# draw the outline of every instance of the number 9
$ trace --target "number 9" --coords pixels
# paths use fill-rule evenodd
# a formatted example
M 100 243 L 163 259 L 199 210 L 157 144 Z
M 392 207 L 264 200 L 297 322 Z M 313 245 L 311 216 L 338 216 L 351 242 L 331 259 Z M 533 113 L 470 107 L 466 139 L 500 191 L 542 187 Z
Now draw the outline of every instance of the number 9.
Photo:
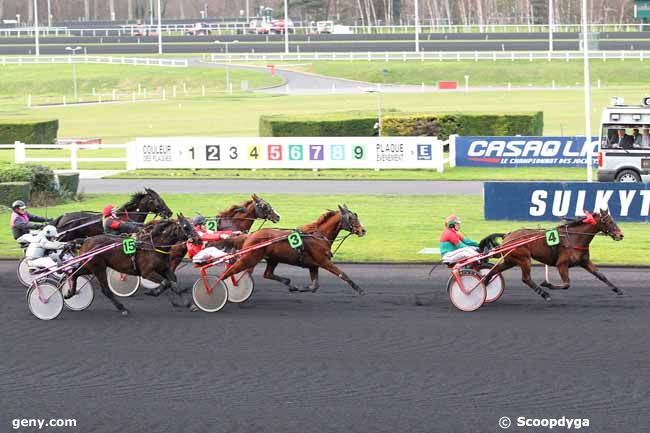
M 354 158 L 357 159 L 363 159 L 364 157 L 364 150 L 362 146 L 355 146 L 354 149 Z

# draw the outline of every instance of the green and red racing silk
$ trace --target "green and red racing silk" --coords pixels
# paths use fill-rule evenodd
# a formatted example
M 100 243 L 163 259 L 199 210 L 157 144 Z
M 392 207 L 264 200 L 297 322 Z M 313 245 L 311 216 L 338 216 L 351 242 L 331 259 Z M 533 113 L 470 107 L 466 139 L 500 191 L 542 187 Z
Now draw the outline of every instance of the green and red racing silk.
M 440 237 L 440 255 L 443 256 L 448 253 L 455 250 L 466 247 L 471 246 L 478 247 L 478 242 L 463 236 L 461 233 L 451 228 L 446 228 L 443 232 Z

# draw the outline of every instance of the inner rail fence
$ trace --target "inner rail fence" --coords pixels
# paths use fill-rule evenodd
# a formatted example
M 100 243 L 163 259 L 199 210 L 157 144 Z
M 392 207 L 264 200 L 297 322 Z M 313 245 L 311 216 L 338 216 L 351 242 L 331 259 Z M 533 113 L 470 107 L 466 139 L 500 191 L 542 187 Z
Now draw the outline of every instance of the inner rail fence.
M 549 33 L 549 24 L 473 24 L 467 25 L 437 24 L 423 20 L 419 27 L 421 33 Z M 89 37 L 153 35 L 158 29 L 157 24 L 131 24 L 104 28 L 39 27 L 38 31 L 41 35 L 70 37 L 74 36 Z M 382 34 L 415 33 L 416 28 L 413 22 L 407 24 L 393 25 L 362 25 L 336 26 L 345 29 L 341 31 L 350 34 Z M 201 29 L 208 30 L 213 34 L 220 35 L 256 34 L 256 28 L 241 22 L 233 23 L 201 23 Z M 595 33 L 608 32 L 635 32 L 650 31 L 650 24 L 644 23 L 628 23 L 624 24 L 612 23 L 595 23 L 589 25 L 589 32 Z M 196 31 L 196 24 L 161 24 L 162 35 L 178 35 Z M 33 36 L 36 31 L 33 27 L 0 28 L 0 37 L 20 37 Z M 551 26 L 553 32 L 581 33 L 581 24 L 555 24 Z M 289 31 L 294 34 L 315 34 L 314 25 L 296 25 Z
M 564 61 L 579 60 L 583 59 L 583 52 L 575 51 L 497 51 L 487 52 L 483 51 L 443 52 L 424 51 L 416 52 L 304 52 L 286 53 L 244 53 L 212 54 L 209 60 L 216 63 L 246 61 L 316 61 L 320 60 L 329 61 L 407 61 L 411 60 L 428 61 L 511 61 L 560 60 Z M 636 60 L 643 61 L 650 58 L 650 51 L 589 51 L 589 59 L 606 61 L 611 60 Z
M 97 56 L 77 55 L 69 55 L 67 56 L 4 56 L 0 57 L 0 65 L 22 65 L 45 64 L 102 64 L 123 65 L 146 66 L 173 67 L 188 67 L 188 60 L 182 59 L 148 58 L 126 57 Z

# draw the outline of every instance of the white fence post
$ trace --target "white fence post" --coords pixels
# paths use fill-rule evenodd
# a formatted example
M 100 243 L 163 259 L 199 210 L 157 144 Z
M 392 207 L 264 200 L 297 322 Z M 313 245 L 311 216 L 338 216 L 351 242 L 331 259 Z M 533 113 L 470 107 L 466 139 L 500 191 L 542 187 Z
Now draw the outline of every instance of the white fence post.
M 14 162 L 17 163 L 25 163 L 26 157 L 26 155 L 25 144 L 19 141 L 15 141 L 14 146 L 15 144 L 14 151 Z
M 458 136 L 457 134 L 454 134 L 450 135 L 448 140 L 449 146 L 449 167 L 452 168 L 456 166 L 456 139 Z
M 70 147 L 70 160 L 71 170 L 73 171 L 77 171 L 78 169 L 78 149 L 77 144 L 73 142 L 69 145 Z

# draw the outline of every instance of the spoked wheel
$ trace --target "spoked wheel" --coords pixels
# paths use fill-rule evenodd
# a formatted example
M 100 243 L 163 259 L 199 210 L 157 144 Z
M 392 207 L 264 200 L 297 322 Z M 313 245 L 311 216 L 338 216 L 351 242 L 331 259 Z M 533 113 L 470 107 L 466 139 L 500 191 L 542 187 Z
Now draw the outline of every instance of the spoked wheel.
M 503 277 L 500 272 L 492 277 L 492 281 L 483 281 L 486 287 L 487 293 L 485 302 L 489 303 L 493 302 L 497 300 L 502 296 L 505 286 L 505 282 Z M 482 263 L 479 268 L 479 274 L 483 277 L 489 273 L 493 266 L 491 263 Z
M 47 280 L 33 285 L 28 289 L 27 296 L 27 302 L 29 310 L 33 315 L 42 320 L 51 320 L 57 317 L 62 311 L 64 304 L 63 297 L 57 285 L 54 281 Z
M 202 278 L 199 278 L 194 284 L 192 290 L 192 296 L 195 304 L 202 310 L 209 313 L 216 312 L 223 308 L 228 300 L 228 290 L 225 284 L 221 282 L 215 286 L 209 294 L 205 286 Z
M 119 297 L 128 297 L 134 294 L 140 286 L 141 281 L 140 277 L 121 273 L 109 268 L 106 269 L 108 283 L 109 287 L 113 294 Z
M 249 299 L 254 290 L 254 281 L 249 271 L 245 271 L 235 275 L 234 278 L 227 278 L 224 282 L 227 288 L 228 294 L 228 302 L 241 303 Z
M 20 260 L 17 271 L 17 276 L 20 283 L 26 287 L 30 287 L 34 279 L 29 269 L 27 258 L 25 256 Z
M 467 292 L 463 291 L 458 281 L 454 278 L 453 273 L 448 282 L 448 293 L 453 304 L 459 309 L 467 312 L 474 311 L 480 308 L 485 301 L 487 292 L 485 285 L 481 282 L 481 278 L 478 272 L 468 269 L 461 269 L 459 273 L 459 279 Z
M 84 310 L 90 306 L 94 299 L 94 291 L 92 286 L 91 279 L 85 276 L 76 277 L 76 294 L 68 299 L 64 299 L 65 306 L 69 309 L 75 311 L 79 311 Z M 66 279 L 63 284 L 61 289 L 64 294 L 68 294 L 71 289 L 70 279 Z

